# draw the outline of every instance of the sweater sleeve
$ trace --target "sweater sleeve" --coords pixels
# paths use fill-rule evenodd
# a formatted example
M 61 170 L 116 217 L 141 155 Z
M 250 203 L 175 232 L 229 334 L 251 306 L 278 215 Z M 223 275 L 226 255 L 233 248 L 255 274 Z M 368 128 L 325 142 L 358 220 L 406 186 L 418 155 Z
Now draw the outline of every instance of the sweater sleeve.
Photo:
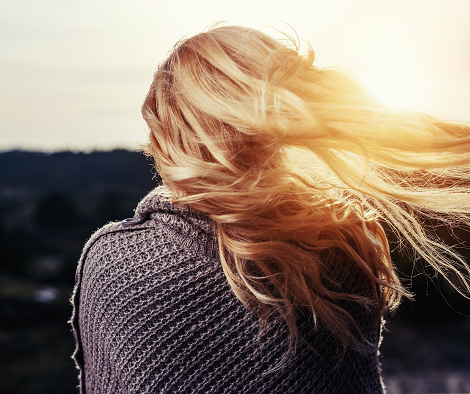
M 121 225 L 117 223 L 112 223 L 103 227 L 93 234 L 84 246 L 78 265 L 75 276 L 75 285 L 71 300 L 73 308 L 70 323 L 72 327 L 72 331 L 75 341 L 75 349 L 72 357 L 79 372 L 79 386 L 81 394 L 85 393 L 84 382 L 84 360 L 83 349 L 79 324 L 80 304 L 80 299 L 82 286 L 83 268 L 85 265 L 86 260 L 90 258 L 89 253 L 90 249 L 92 249 L 94 245 L 102 236 L 121 229 Z

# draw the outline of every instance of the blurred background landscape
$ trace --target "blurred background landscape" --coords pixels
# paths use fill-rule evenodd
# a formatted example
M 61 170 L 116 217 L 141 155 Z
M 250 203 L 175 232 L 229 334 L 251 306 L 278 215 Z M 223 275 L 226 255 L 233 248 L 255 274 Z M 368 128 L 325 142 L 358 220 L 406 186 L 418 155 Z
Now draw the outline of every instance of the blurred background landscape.
M 133 216 L 133 210 L 141 198 L 161 181 L 155 174 L 151 162 L 140 153 L 123 150 L 83 153 L 61 152 L 52 154 L 18 151 L 0 153 L 0 394 L 77 393 L 77 376 L 71 357 L 74 345 L 68 322 L 71 312 L 69 300 L 73 287 L 75 270 L 82 247 L 92 232 L 107 222 L 121 220 Z M 470 302 L 461 297 L 444 282 L 421 275 L 415 270 L 411 288 L 416 295 L 416 301 L 404 303 L 394 317 L 389 317 L 381 349 L 384 378 L 391 394 L 410 393 L 470 393 Z M 404 279 L 409 281 L 412 272 L 412 265 L 406 256 L 394 251 L 394 259 Z M 461 229 L 454 229 L 462 241 L 470 239 L 469 234 Z M 444 228 L 438 228 L 439 236 L 449 238 Z M 468 250 L 461 250 L 468 258 Z
M 16 151 L 0 153 L 0 394 L 39 393 L 77 393 L 77 376 L 70 356 L 73 349 L 73 338 L 67 322 L 71 314 L 70 298 L 78 259 L 84 243 L 93 232 L 105 223 L 133 216 L 133 210 L 141 198 L 156 186 L 159 179 L 152 179 L 151 163 L 141 154 L 123 150 L 108 152 L 94 152 L 86 154 L 66 152 L 51 154 Z
M 138 141 L 146 140 L 140 108 L 156 68 L 181 37 L 194 35 L 219 20 L 256 28 L 279 39 L 284 37 L 280 31 L 299 37 L 301 52 L 310 44 L 317 54 L 317 67 L 338 67 L 358 77 L 372 95 L 385 105 L 424 112 L 446 119 L 470 121 L 470 0 L 293 0 L 288 3 L 278 0 L 241 0 L 234 2 L 211 0 L 84 0 L 77 2 L 58 0 L 0 0 L 0 394 L 77 393 L 77 379 L 72 361 L 73 339 L 67 322 L 71 312 L 69 301 L 80 251 L 90 234 L 107 222 L 131 217 L 138 201 L 159 182 L 149 161 L 137 151 Z M 392 255 L 401 275 L 416 295 L 414 302 L 405 301 L 394 317 L 388 317 L 381 358 L 389 394 L 422 393 L 470 393 L 470 303 L 439 279 L 418 275 L 420 263 L 413 269 L 408 256 L 395 250 Z M 460 252 L 469 260 L 469 232 L 452 228 L 461 241 Z M 438 226 L 437 235 L 451 241 L 448 231 Z

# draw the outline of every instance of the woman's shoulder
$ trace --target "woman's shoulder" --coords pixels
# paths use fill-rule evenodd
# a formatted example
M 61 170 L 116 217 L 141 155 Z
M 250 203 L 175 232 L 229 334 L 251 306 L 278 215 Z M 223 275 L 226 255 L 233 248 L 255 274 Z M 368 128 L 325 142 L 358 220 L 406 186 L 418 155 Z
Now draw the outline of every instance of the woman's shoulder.
M 82 258 L 89 258 L 90 252 L 100 253 L 111 245 L 114 250 L 141 247 L 151 247 L 156 242 L 162 242 L 166 239 L 170 239 L 174 247 L 179 250 L 196 248 L 213 257 L 217 257 L 216 251 L 216 233 L 211 220 L 207 217 L 187 207 L 178 206 L 170 202 L 167 189 L 163 187 L 158 187 L 142 199 L 136 208 L 134 217 L 125 219 L 119 222 L 108 223 L 93 234 L 84 246 Z
M 95 285 L 98 279 L 102 281 L 101 286 L 106 285 L 105 280 L 109 282 L 118 275 L 128 275 L 133 272 L 137 271 L 136 275 L 144 275 L 147 270 L 153 275 L 158 272 L 178 265 L 185 261 L 201 260 L 216 261 L 218 256 L 215 231 L 212 226 L 210 219 L 187 208 L 176 206 L 170 202 L 164 193 L 166 189 L 158 188 L 143 199 L 137 207 L 134 217 L 118 222 L 109 223 L 98 230 L 91 236 L 85 246 L 77 269 L 76 282 L 83 287 L 88 283 Z
M 187 212 L 179 210 L 159 201 L 160 210 L 155 209 L 143 211 L 138 209 L 135 217 L 119 222 L 109 223 L 94 233 L 86 244 L 77 269 L 76 290 L 80 295 L 76 301 L 82 305 L 91 304 L 84 309 L 94 310 L 106 300 L 114 299 L 115 306 L 139 301 L 148 296 L 154 300 L 166 294 L 172 287 L 179 288 L 181 292 L 185 283 L 197 284 L 197 277 L 206 272 L 214 280 L 217 276 L 223 283 L 223 274 L 219 268 L 216 247 L 216 239 L 208 224 L 208 220 L 201 217 L 196 219 Z M 192 289 L 183 289 L 189 294 Z
M 128 369 L 139 374 L 145 363 L 139 361 L 137 366 L 131 365 L 135 349 L 143 352 L 143 347 L 150 343 L 154 346 L 158 343 L 162 346 L 167 343 L 163 338 L 171 338 L 179 332 L 174 325 L 185 323 L 189 328 L 209 308 L 215 312 L 222 313 L 206 301 L 209 294 L 216 294 L 224 299 L 221 304 L 236 304 L 236 300 L 232 300 L 227 283 L 216 258 L 214 233 L 209 219 L 174 206 L 156 193 L 152 193 L 139 204 L 134 217 L 121 222 L 109 223 L 94 233 L 85 245 L 77 270 L 75 291 L 72 300 L 74 309 L 71 321 L 76 339 L 76 349 L 74 357 L 81 372 L 81 385 L 88 392 L 98 392 L 102 376 L 96 372 L 110 366 Z M 107 376 L 112 381 L 118 382 L 127 377 Z M 147 360 L 145 354 L 141 355 L 143 360 Z M 189 310 L 193 313 L 183 312 Z

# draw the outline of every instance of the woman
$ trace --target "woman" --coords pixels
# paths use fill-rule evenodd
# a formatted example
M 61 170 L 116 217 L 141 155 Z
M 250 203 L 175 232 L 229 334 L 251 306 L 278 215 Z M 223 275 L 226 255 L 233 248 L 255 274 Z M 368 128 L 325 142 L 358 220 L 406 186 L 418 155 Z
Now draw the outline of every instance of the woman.
M 178 43 L 168 59 L 159 66 L 141 111 L 151 131 L 146 150 L 153 158 L 164 184 L 143 199 L 131 220 L 109 224 L 93 235 L 86 245 L 78 268 L 72 321 L 77 344 L 74 357 L 79 368 L 81 393 L 383 393 L 378 356 L 382 315 L 397 306 L 402 295 L 409 296 L 394 272 L 384 228 L 410 244 L 416 254 L 449 278 L 463 294 L 469 294 L 468 265 L 453 250 L 431 236 L 422 223 L 425 217 L 442 219 L 447 225 L 468 224 L 470 209 L 470 135 L 468 125 L 441 122 L 425 115 L 395 111 L 377 104 L 356 81 L 337 71 L 315 67 L 313 50 L 301 57 L 294 43 L 284 44 L 258 31 L 238 26 L 217 27 Z

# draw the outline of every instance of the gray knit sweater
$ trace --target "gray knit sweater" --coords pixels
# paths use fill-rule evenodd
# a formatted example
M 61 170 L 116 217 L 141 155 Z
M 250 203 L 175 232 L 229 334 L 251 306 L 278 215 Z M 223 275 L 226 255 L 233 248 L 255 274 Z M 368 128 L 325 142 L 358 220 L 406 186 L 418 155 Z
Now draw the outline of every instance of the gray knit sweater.
M 137 207 L 135 217 L 121 223 L 111 223 L 96 232 L 86 244 L 78 267 L 74 294 L 72 323 L 76 342 L 74 358 L 80 372 L 80 392 L 89 394 L 146 393 L 346 393 L 350 394 L 383 393 L 378 360 L 379 326 L 369 315 L 351 307 L 349 311 L 360 324 L 365 336 L 372 344 L 372 350 L 364 355 L 350 349 L 344 356 L 329 332 L 321 329 L 314 330 L 308 321 L 298 323 L 305 341 L 299 341 L 293 353 L 285 359 L 288 342 L 288 331 L 282 323 L 272 321 L 259 337 L 259 319 L 242 305 L 232 292 L 223 273 L 217 253 L 215 232 L 209 219 L 189 209 L 183 210 L 169 203 L 161 186 L 148 195 Z

